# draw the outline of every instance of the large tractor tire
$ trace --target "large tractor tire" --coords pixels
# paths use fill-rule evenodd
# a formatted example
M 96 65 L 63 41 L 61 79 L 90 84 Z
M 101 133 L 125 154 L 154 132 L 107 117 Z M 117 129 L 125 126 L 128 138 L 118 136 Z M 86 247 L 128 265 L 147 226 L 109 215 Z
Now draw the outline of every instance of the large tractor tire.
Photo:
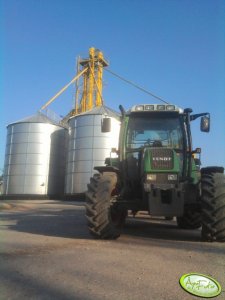
M 197 229 L 201 227 L 201 214 L 200 212 L 193 209 L 187 209 L 182 217 L 177 217 L 177 224 L 179 228 L 184 229 Z
M 214 241 L 225 242 L 225 177 L 223 173 L 223 169 L 219 170 L 213 170 L 216 168 L 205 168 L 202 172 L 202 178 L 201 182 L 202 190 L 202 194 L 201 198 L 202 204 L 202 239 L 205 241 Z
M 86 194 L 86 217 L 88 221 L 88 225 L 90 233 L 95 237 L 101 239 L 115 239 L 120 236 L 122 227 L 124 223 L 127 214 L 126 210 L 120 208 L 116 202 L 114 204 L 112 201 L 112 196 L 116 193 L 117 175 L 112 172 L 108 172 L 101 174 L 96 174 L 92 177 L 88 186 L 88 190 Z

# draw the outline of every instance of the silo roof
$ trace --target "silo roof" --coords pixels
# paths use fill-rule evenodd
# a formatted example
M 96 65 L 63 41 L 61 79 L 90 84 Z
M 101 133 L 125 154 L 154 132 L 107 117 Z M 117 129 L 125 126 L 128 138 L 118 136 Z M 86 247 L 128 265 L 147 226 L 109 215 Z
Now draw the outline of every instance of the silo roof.
M 78 115 L 76 116 L 91 115 L 106 115 L 110 117 L 112 117 L 118 119 L 119 119 L 120 115 L 119 113 L 112 109 L 106 106 L 100 106 L 98 107 L 94 107 L 94 108 L 90 110 L 85 112 Z
M 10 125 L 20 123 L 46 123 L 54 125 L 60 126 L 59 123 L 51 119 L 45 115 L 39 112 L 38 111 L 35 115 L 29 116 L 25 118 L 9 124 Z

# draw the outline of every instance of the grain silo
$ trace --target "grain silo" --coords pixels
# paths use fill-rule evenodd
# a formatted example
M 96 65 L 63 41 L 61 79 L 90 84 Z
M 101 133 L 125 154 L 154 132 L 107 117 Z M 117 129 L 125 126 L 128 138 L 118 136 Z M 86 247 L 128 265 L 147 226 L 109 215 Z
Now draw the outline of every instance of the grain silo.
M 5 157 L 3 189 L 3 194 L 7 196 L 21 197 L 25 196 L 58 196 L 63 194 L 64 188 L 65 166 L 65 159 L 68 130 L 60 126 L 44 115 L 40 113 L 11 124 L 7 126 L 7 139 Z
M 106 157 L 110 157 L 111 148 L 117 148 L 118 146 L 120 123 L 119 115 L 112 110 L 104 106 L 99 107 L 96 107 L 91 110 L 71 118 L 69 121 L 69 142 L 66 168 L 65 189 L 65 193 L 67 195 L 84 193 L 87 189 L 87 184 L 95 171 L 93 170 L 94 166 L 103 166 Z M 101 125 L 103 117 L 111 117 L 111 132 L 105 133 L 101 132 Z

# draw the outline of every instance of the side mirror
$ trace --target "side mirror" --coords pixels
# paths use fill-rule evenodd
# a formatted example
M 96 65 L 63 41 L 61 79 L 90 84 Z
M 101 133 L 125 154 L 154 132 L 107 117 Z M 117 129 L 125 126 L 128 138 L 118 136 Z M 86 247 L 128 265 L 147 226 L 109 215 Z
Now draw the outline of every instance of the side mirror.
M 101 130 L 103 133 L 111 132 L 111 118 L 106 117 L 102 119 Z
M 210 130 L 210 118 L 209 116 L 205 116 L 201 118 L 201 124 L 200 128 L 202 132 L 209 132 Z

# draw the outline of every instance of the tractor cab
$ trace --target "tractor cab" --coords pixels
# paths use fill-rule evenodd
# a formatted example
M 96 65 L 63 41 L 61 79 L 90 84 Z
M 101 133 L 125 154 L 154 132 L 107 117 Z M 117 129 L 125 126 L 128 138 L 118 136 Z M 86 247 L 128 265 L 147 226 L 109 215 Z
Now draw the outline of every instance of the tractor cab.
M 132 108 L 129 114 L 127 123 L 124 129 L 126 138 L 123 140 L 123 144 L 120 146 L 123 154 L 122 161 L 126 162 L 124 165 L 123 171 L 127 181 L 130 182 L 131 186 L 135 186 L 135 190 L 139 193 L 138 189 L 142 188 L 140 184 L 144 184 L 144 189 L 149 190 L 153 184 L 155 187 L 159 186 L 164 189 L 171 188 L 171 184 L 175 184 L 175 182 L 183 176 L 183 159 L 185 150 L 187 147 L 187 142 L 186 133 L 183 120 L 177 108 L 171 105 L 166 110 L 164 105 L 139 105 Z
M 123 115 L 123 120 L 121 130 L 121 135 L 119 149 L 123 175 L 125 186 L 130 198 L 136 198 L 138 194 L 140 195 L 141 191 L 148 192 L 158 189 L 163 191 L 172 189 L 179 183 L 187 181 L 197 182 L 199 179 L 199 169 L 196 165 L 192 154 L 201 152 L 199 148 L 194 151 L 192 149 L 190 125 L 190 120 L 196 118 L 196 115 L 189 115 L 193 111 L 189 109 L 184 110 L 174 105 L 166 105 L 146 104 L 133 106 L 130 111 Z M 202 117 L 201 123 L 208 123 L 208 128 L 201 129 L 205 131 L 209 130 L 209 126 L 210 122 L 208 113 L 197 115 Z

